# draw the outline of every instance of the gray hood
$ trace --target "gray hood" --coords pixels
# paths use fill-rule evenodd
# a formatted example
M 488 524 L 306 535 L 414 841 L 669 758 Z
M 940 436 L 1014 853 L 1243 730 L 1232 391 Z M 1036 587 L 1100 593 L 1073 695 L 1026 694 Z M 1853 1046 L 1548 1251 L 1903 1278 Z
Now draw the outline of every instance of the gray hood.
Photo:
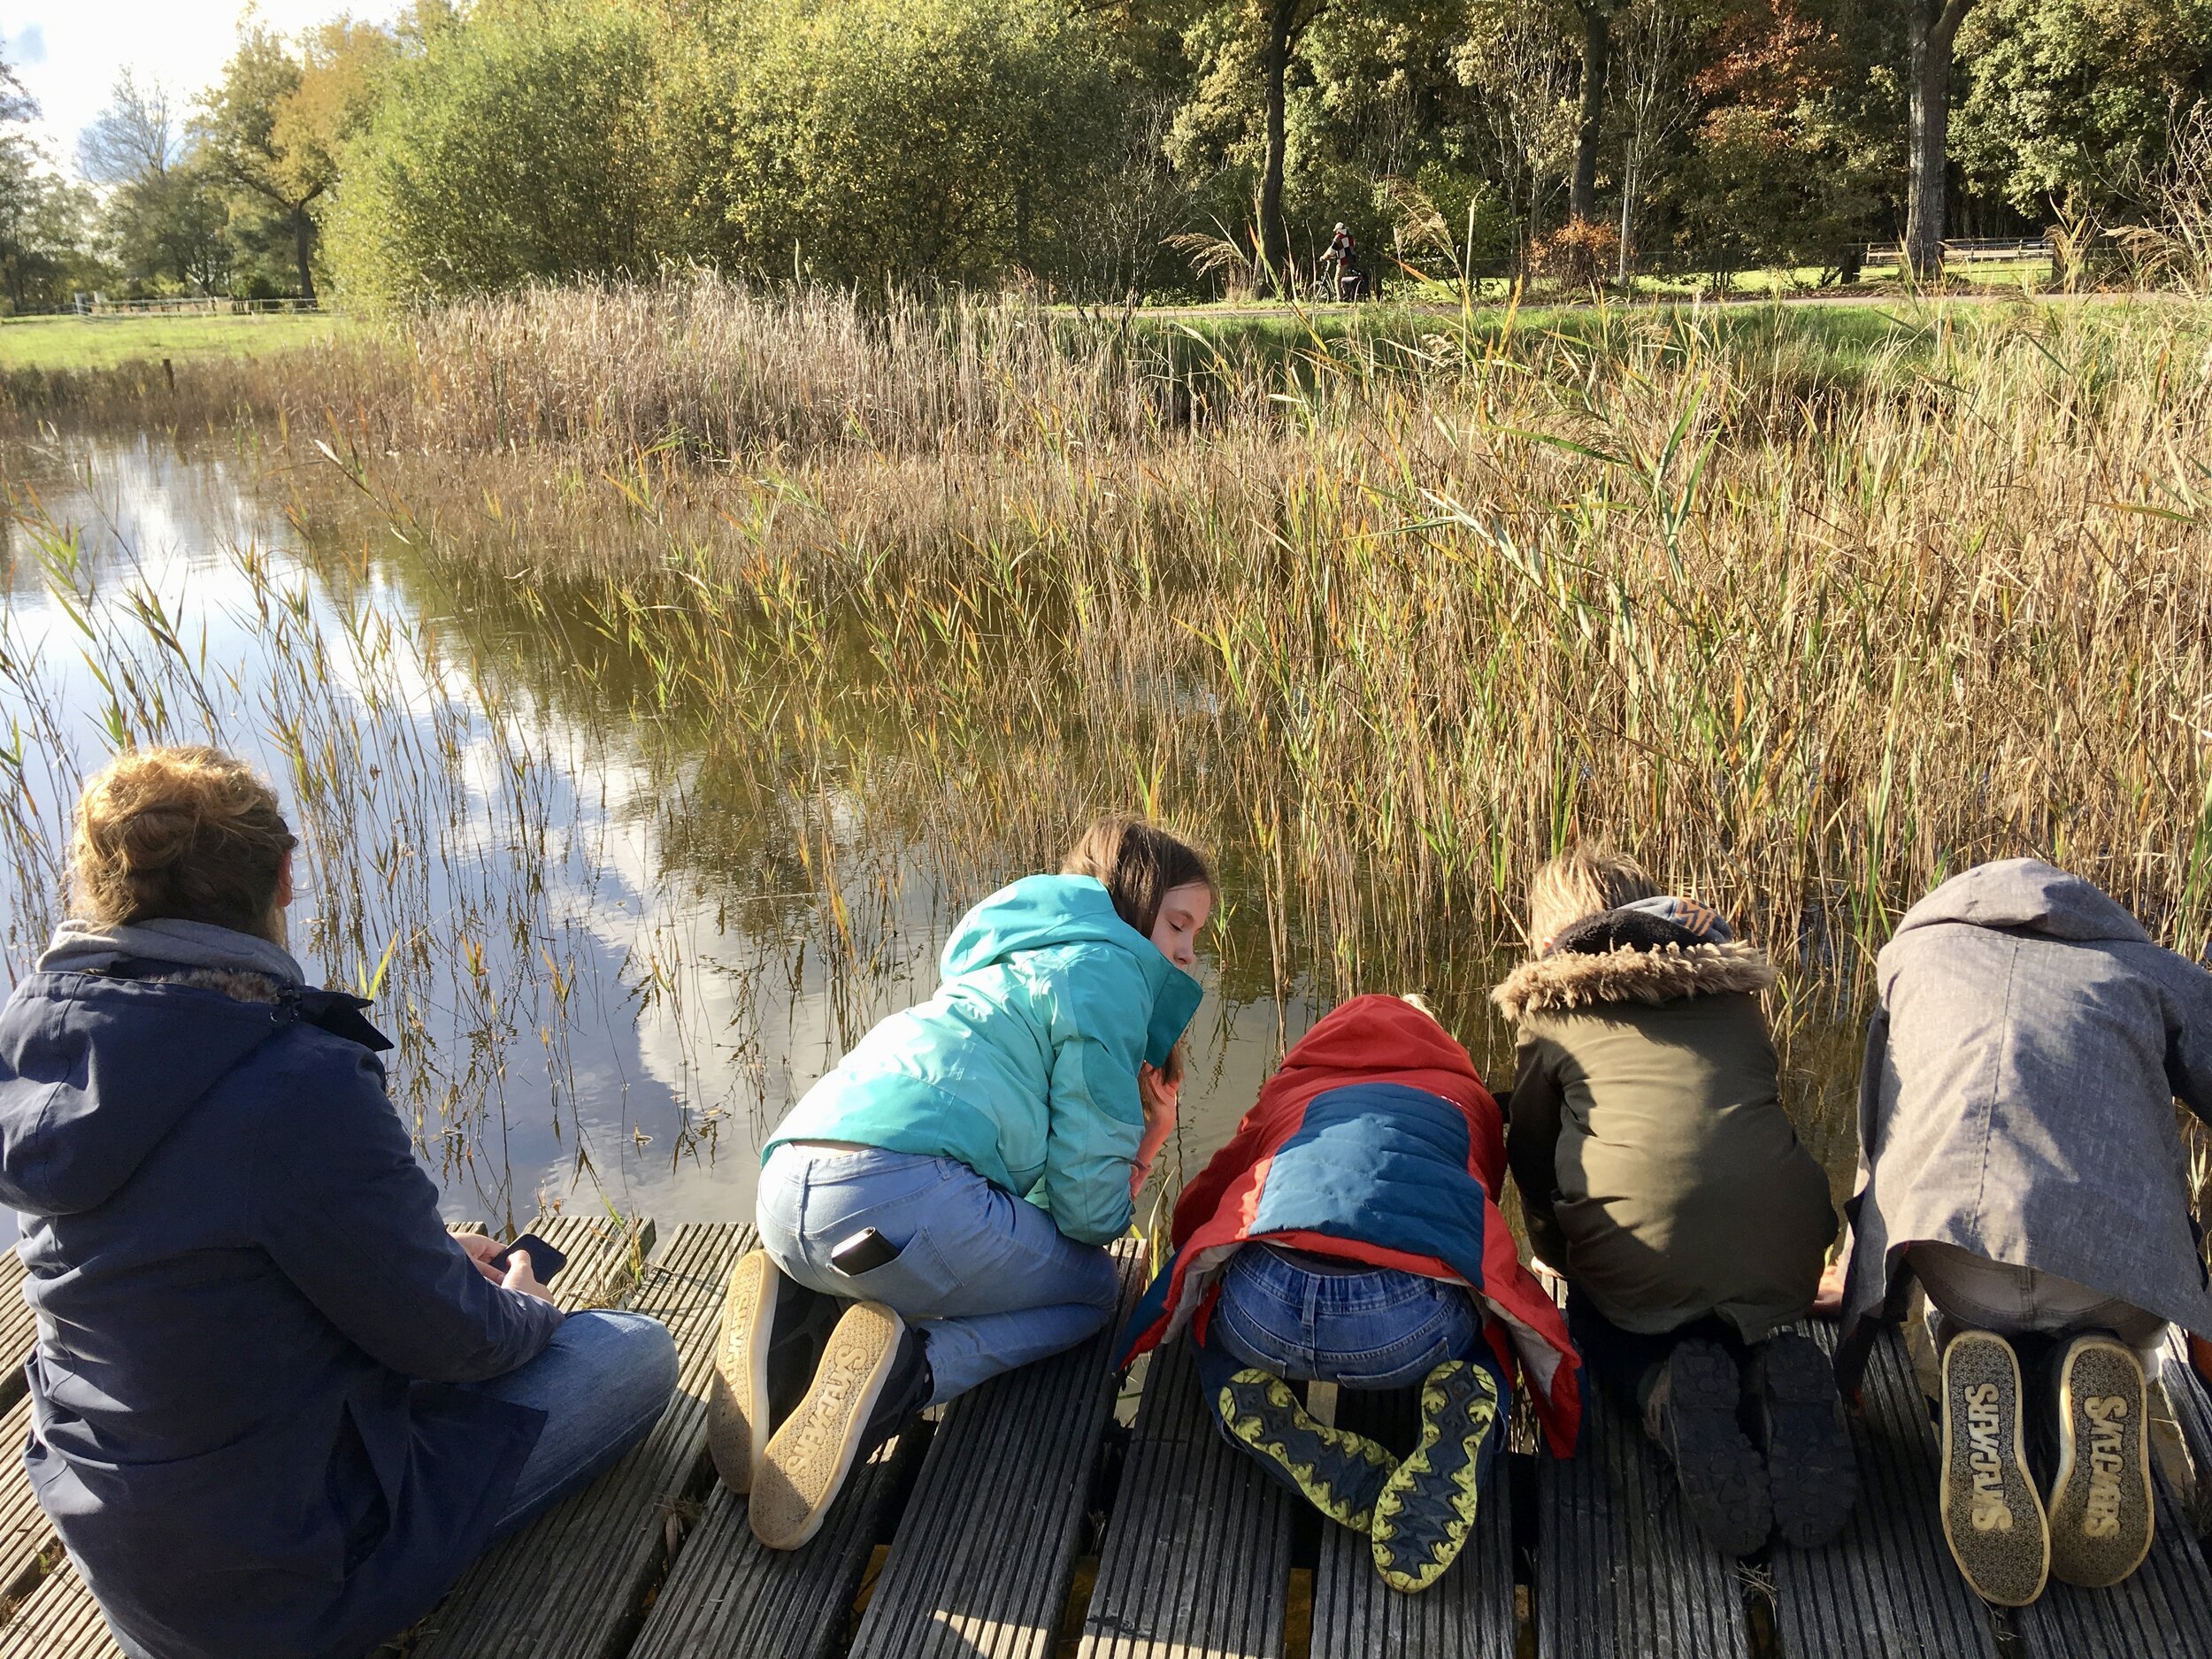
M 1937 924 L 1959 923 L 1990 928 L 2021 929 L 2059 940 L 2152 942 L 2140 924 L 2124 909 L 2092 883 L 2039 860 L 2021 858 L 1981 864 L 1948 879 L 1909 910 L 1898 926 L 1897 934 Z
M 121 960 L 141 960 L 172 964 L 184 968 L 261 974 L 277 982 L 283 990 L 299 990 L 306 985 L 304 971 L 288 951 L 269 941 L 209 924 L 165 918 L 104 927 L 72 919 L 62 923 L 35 967 L 39 972 L 87 972 L 101 971 Z

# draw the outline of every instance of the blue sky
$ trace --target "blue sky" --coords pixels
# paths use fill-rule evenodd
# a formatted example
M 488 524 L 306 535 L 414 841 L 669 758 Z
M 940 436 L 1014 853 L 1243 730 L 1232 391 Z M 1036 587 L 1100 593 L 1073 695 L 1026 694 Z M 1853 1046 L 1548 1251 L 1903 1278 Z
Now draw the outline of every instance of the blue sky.
M 0 52 L 43 108 L 42 135 L 64 169 L 73 172 L 77 133 L 104 108 L 117 73 L 128 65 L 142 75 L 157 77 L 189 96 L 216 79 L 230 53 L 242 9 L 240 0 L 0 0 Z M 257 12 L 271 26 L 287 33 L 343 12 L 383 20 L 399 9 L 389 0 L 262 0 Z

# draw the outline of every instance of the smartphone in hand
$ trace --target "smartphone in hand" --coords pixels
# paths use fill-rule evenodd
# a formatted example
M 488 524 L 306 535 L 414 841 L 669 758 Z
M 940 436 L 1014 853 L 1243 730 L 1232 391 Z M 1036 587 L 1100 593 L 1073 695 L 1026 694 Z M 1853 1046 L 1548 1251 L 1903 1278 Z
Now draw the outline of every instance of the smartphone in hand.
M 533 1275 L 541 1285 L 548 1285 L 566 1264 L 566 1255 L 534 1233 L 526 1233 L 493 1256 L 488 1264 L 503 1276 L 516 1250 L 526 1252 L 530 1261 Z

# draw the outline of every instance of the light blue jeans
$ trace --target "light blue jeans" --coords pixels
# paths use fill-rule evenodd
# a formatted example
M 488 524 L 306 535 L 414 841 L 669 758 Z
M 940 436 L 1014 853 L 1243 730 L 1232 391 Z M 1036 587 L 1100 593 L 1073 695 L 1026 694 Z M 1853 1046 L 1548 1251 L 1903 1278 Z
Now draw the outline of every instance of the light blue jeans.
M 673 1339 L 661 1322 L 641 1314 L 593 1310 L 568 1315 L 536 1358 L 503 1376 L 470 1386 L 473 1391 L 547 1412 L 547 1421 L 516 1482 L 494 1535 L 496 1539 L 515 1532 L 610 1469 L 647 1436 L 672 1402 L 680 1371 Z
M 957 1161 L 874 1149 L 841 1149 L 787 1143 L 773 1150 L 760 1173 L 757 1217 L 761 1244 L 781 1271 L 802 1285 L 836 1297 L 879 1302 L 917 1325 L 933 1379 L 933 1405 L 949 1401 L 993 1376 L 1071 1348 L 1098 1332 L 1118 1305 L 1118 1272 L 1107 1249 L 1067 1240 L 1043 1210 L 1003 1191 Z M 843 1240 L 872 1226 L 901 1251 L 895 1260 L 870 1271 L 849 1276 L 830 1265 L 829 1254 Z

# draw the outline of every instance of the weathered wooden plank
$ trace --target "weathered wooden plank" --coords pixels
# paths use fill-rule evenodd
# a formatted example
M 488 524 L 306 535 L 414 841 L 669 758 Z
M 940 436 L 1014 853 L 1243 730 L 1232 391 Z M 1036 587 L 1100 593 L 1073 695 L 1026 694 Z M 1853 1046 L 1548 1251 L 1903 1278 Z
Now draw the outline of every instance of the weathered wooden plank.
M 1457 1562 L 1429 1590 L 1412 1596 L 1391 1590 L 1375 1569 L 1369 1538 L 1325 1521 L 1315 1584 L 1311 1659 L 1372 1659 L 1379 1655 L 1419 1655 L 1423 1659 L 1512 1659 L 1517 1641 L 1512 1556 L 1510 1486 L 1502 1454 L 1494 1458 L 1481 1491 L 1477 1525 Z M 1401 1390 L 1381 1394 L 1340 1391 L 1337 1423 L 1403 1452 L 1417 1439 L 1418 1391 Z
M 895 1440 L 851 1477 L 814 1540 L 795 1552 L 767 1549 L 751 1535 L 745 1501 L 715 1482 L 698 1524 L 686 1538 L 629 1659 L 826 1659 L 841 1649 L 853 1601 L 909 1459 L 906 1447 Z
M 28 1392 L 23 1367 L 36 1341 L 35 1316 L 22 1294 L 27 1272 L 17 1248 L 11 1248 L 0 1252 L 0 1409 L 11 1407 Z
M 0 1420 L 0 1609 L 10 1607 L 29 1592 L 59 1555 L 58 1540 L 50 1524 L 37 1503 L 22 1465 L 22 1450 L 29 1432 L 30 1402 L 27 1397 L 19 1401 Z
M 0 1659 L 123 1659 L 118 1648 L 89 1591 L 65 1555 L 57 1568 L 0 1627 Z
M 1836 1541 L 1814 1551 L 1777 1546 L 1771 1559 L 1778 1635 L 1786 1659 L 1860 1659 L 1872 1653 L 1903 1659 L 1947 1659 L 1974 1655 L 1996 1659 L 1998 1645 L 1987 1609 L 1959 1574 L 1943 1540 L 1938 1502 L 1938 1449 L 1926 1404 L 1903 1344 L 1893 1328 L 1878 1339 L 1865 1377 L 1865 1415 L 1853 1424 L 1858 1472 L 1858 1500 L 1852 1519 Z M 1833 1326 L 1809 1323 L 1800 1328 L 1827 1349 L 1833 1348 Z
M 2149 1556 L 2131 1578 L 2108 1590 L 2085 1590 L 2054 1581 L 2034 1605 L 2010 1615 L 2023 1659 L 2105 1659 L 2106 1655 L 2156 1655 L 2158 1659 L 2212 1659 L 2212 1573 L 2174 1494 L 2154 1463 L 2158 1512 L 2155 1537 Z
M 1684 1516 L 1673 1478 L 1638 1425 L 1626 1419 L 1594 1385 L 1576 1457 L 1539 1460 L 1538 1548 L 1533 1594 L 1540 1659 L 1749 1659 L 1749 1641 L 1734 1563 L 1709 1546 Z
M 1180 1338 L 1153 1356 L 1116 1508 L 1102 1545 L 1099 1571 L 1079 1652 L 1084 1659 L 1282 1659 L 1289 1563 L 1291 1497 L 1222 1437 L 1201 1396 L 1188 1341 Z
M 2189 1508 L 2194 1530 L 2201 1535 L 2212 1521 L 2212 1395 L 2191 1363 L 2186 1333 L 2170 1325 L 2164 1350 L 2162 1385 L 2194 1469 L 2196 1488 Z
M 679 1227 L 654 1255 L 631 1305 L 667 1322 L 679 1347 L 680 1378 L 677 1399 L 645 1442 L 602 1479 L 479 1560 L 441 1608 L 417 1628 L 411 1650 L 418 1659 L 594 1659 L 622 1653 L 643 1620 L 643 1597 L 679 1527 L 678 1510 L 700 1469 L 704 1442 L 706 1381 L 727 1274 L 750 1233 L 727 1225 Z
M 1110 1363 L 1125 1319 L 1143 1286 L 1141 1249 L 1131 1240 L 1118 1247 L 1123 1291 L 1115 1316 L 1093 1339 L 1065 1353 L 995 1379 L 951 1403 L 933 1438 L 852 1649 L 853 1659 L 1048 1659 L 1059 1628 L 1102 1434 L 1111 1411 L 1118 1379 Z

